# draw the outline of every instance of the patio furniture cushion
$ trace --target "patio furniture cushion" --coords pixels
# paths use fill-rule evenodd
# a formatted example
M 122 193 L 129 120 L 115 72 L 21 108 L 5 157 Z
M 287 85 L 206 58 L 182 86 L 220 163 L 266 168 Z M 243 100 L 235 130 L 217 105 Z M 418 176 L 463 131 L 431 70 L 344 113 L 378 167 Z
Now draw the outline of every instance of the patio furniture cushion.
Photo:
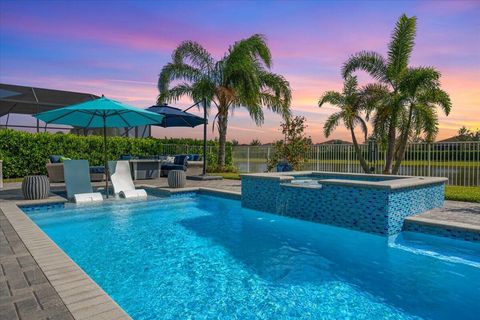
M 174 162 L 172 162 L 176 165 L 180 165 L 185 166 L 187 165 L 188 156 L 186 155 L 177 155 L 176 157 L 175 155 Z
M 293 166 L 287 162 L 282 162 L 284 161 L 277 163 L 277 172 L 288 172 L 293 171 Z
M 127 155 L 122 155 L 120 156 L 120 160 L 130 160 L 134 157 L 132 155 L 126 154 Z
M 91 174 L 100 174 L 105 173 L 105 168 L 102 166 L 90 166 L 89 169 Z
M 50 155 L 49 158 L 51 163 L 58 163 L 62 162 L 59 160 L 64 156 L 60 155 Z

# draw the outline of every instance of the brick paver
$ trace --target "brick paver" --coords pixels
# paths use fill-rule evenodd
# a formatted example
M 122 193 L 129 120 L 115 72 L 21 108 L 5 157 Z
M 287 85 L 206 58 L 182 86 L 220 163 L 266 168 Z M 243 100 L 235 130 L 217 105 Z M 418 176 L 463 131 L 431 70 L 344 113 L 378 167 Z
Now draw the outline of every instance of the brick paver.
M 60 297 L 37 264 L 14 229 L 0 209 L 0 318 L 3 320 L 10 320 L 19 319 L 23 320 L 36 319 L 74 319 Z
M 440 208 L 433 209 L 416 216 L 422 218 L 446 222 L 451 222 L 468 224 L 474 226 L 480 227 L 480 203 L 470 203 L 455 201 L 445 201 L 444 207 Z

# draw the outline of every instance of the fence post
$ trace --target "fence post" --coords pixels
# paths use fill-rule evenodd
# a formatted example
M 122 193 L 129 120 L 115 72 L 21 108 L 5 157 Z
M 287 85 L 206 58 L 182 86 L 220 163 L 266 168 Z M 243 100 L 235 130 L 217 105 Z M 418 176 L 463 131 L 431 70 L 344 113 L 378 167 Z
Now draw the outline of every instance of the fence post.
M 428 158 L 428 176 L 431 176 L 431 143 L 428 143 L 428 154 L 427 152 Z
M 248 145 L 247 148 L 247 172 L 250 173 L 250 150 Z

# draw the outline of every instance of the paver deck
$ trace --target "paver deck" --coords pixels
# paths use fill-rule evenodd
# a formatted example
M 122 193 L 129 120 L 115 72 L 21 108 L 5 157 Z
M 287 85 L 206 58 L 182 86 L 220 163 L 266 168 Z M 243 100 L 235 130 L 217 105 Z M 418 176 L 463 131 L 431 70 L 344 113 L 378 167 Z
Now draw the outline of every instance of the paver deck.
M 411 223 L 422 224 L 444 228 L 454 228 L 468 230 L 479 233 L 480 231 L 480 203 L 471 203 L 455 201 L 445 201 L 445 207 L 433 209 L 424 213 L 406 218 L 404 223 Z
M 0 209 L 0 256 L 1 260 L 0 267 L 0 318 L 7 320 L 20 319 L 24 320 L 31 319 L 74 319 L 60 297 L 46 277 L 2 211 Z

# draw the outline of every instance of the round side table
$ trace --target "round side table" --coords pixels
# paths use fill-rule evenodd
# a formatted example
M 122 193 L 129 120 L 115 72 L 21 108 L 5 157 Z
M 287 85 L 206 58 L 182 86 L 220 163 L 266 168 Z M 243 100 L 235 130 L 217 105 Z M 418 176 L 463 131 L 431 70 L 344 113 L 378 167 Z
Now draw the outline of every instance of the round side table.
M 168 183 L 169 187 L 174 188 L 181 188 L 185 187 L 186 183 L 186 175 L 184 171 L 182 170 L 170 170 L 168 174 Z
M 22 182 L 22 191 L 25 199 L 29 200 L 44 199 L 48 197 L 50 190 L 50 186 L 48 177 L 44 175 L 33 175 L 29 176 L 25 176 Z

